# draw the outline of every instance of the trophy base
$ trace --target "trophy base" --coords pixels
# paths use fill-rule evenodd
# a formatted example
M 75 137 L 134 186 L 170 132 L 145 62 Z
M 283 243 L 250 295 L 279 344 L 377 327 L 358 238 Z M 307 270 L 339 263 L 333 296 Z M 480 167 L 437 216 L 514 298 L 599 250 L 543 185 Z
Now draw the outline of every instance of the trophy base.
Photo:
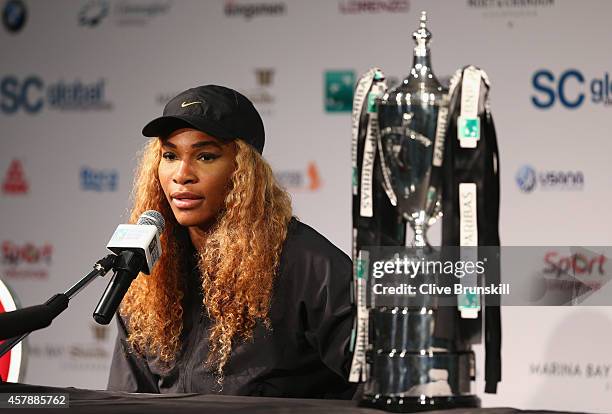
M 452 396 L 444 397 L 428 397 L 424 396 L 418 397 L 392 397 L 380 395 L 376 396 L 370 395 L 364 395 L 358 406 L 378 409 L 390 412 L 406 413 L 459 408 L 480 408 L 481 404 L 481 400 L 475 395 Z

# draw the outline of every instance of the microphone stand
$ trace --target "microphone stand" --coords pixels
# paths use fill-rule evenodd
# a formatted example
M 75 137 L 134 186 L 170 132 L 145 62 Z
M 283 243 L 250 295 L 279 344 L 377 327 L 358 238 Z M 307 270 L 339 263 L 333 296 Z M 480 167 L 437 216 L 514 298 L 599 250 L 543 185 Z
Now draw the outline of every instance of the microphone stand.
M 18 333 L 13 337 L 0 344 L 0 358 L 25 338 L 33 331 L 45 328 L 51 324 L 52 320 L 68 307 L 69 300 L 77 294 L 99 276 L 103 277 L 110 269 L 114 267 L 117 256 L 113 254 L 109 254 L 94 265 L 94 270 L 89 273 L 64 293 L 57 294 L 50 298 L 45 304 L 33 306 L 5 313 L 0 315 L 0 326 L 5 321 L 17 320 L 18 316 L 23 328 L 19 332 L 26 332 L 22 334 Z

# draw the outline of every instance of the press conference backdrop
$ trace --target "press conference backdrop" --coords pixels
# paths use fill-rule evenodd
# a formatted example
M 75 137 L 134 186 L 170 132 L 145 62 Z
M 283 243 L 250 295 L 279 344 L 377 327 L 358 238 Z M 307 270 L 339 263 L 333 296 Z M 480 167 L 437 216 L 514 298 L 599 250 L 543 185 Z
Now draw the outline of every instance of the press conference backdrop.
M 612 1 L 486 0 L 428 1 L 406 0 L 248 1 L 109 0 L 3 1 L 0 34 L 0 241 L 1 245 L 0 275 L 24 305 L 38 304 L 77 281 L 105 251 L 104 246 L 117 224 L 127 221 L 130 191 L 137 155 L 145 142 L 139 131 L 146 122 L 160 114 L 167 99 L 191 86 L 211 83 L 231 86 L 249 96 L 263 115 L 267 133 L 265 156 L 293 198 L 296 214 L 350 254 L 350 112 L 355 79 L 373 65 L 380 66 L 391 78 L 402 79 L 410 70 L 414 30 L 421 10 L 429 11 L 434 71 L 443 79 L 468 63 L 484 68 L 492 82 L 491 103 L 497 129 L 501 156 L 501 237 L 504 245 L 612 245 L 612 186 L 610 121 L 612 114 L 612 61 L 610 52 Z M 612 408 L 612 308 L 517 308 L 503 309 L 503 379 L 497 395 L 482 395 L 484 405 L 610 412 Z M 32 334 L 27 341 L 27 364 L 22 381 L 35 384 L 105 388 L 116 328 L 97 326 L 90 315 L 108 279 L 99 279 L 74 299 L 67 311 L 46 330 Z M 478 346 L 478 375 L 482 380 L 484 356 Z M 440 242 L 438 226 L 431 231 L 430 239 Z M 484 391 L 480 379 L 475 390 Z

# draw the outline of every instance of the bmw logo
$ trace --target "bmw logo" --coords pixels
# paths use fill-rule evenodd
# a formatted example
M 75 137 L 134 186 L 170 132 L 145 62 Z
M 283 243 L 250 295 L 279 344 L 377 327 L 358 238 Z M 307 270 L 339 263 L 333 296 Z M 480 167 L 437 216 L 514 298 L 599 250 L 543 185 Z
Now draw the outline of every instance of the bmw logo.
M 9 0 L 5 5 L 2 12 L 2 19 L 4 26 L 8 31 L 12 33 L 16 33 L 20 31 L 25 24 L 27 17 L 27 10 L 24 3 L 20 0 Z
M 536 174 L 535 169 L 528 165 L 525 165 L 520 168 L 515 177 L 517 183 L 520 189 L 524 192 L 528 193 L 534 190 L 536 183 Z

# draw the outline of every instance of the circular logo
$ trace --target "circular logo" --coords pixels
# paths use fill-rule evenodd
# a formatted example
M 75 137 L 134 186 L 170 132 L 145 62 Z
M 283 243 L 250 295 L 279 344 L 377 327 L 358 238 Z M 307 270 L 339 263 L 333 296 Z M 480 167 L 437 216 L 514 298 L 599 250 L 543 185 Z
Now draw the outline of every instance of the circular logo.
M 20 342 L 7 354 L 0 357 L 0 376 L 8 382 L 18 382 L 22 379 L 24 363 L 23 342 Z M 0 282 L 0 313 L 13 311 L 17 309 L 16 297 L 9 288 L 1 279 Z
M 536 172 L 530 165 L 526 165 L 521 167 L 517 173 L 515 178 L 517 183 L 519 187 L 522 191 L 527 193 L 533 191 L 536 185 Z
M 8 31 L 12 33 L 16 33 L 20 31 L 25 24 L 27 17 L 27 10 L 24 3 L 20 0 L 9 0 L 5 5 L 3 9 L 2 15 L 2 19 L 4 26 Z

